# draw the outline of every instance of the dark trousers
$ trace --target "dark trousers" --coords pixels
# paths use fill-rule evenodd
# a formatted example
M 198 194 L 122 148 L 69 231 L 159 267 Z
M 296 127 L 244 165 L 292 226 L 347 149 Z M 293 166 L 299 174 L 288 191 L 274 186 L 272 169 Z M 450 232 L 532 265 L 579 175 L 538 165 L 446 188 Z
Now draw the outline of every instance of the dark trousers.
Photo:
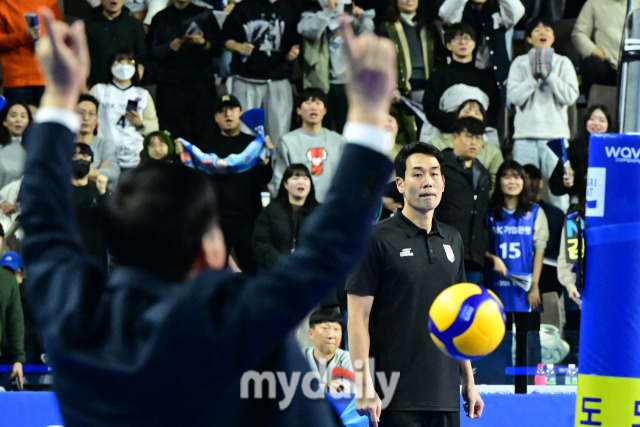
M 334 130 L 339 133 L 341 133 L 346 122 L 347 112 L 347 101 L 345 88 L 345 84 L 330 84 L 330 87 L 327 99 L 327 104 L 326 106 L 327 112 L 323 120 L 323 127 Z
M 515 338 L 516 342 L 516 367 L 534 366 L 541 361 L 541 353 L 539 333 L 540 329 L 540 312 L 535 312 L 531 313 L 527 312 L 512 312 L 516 328 Z M 527 394 L 528 377 L 525 375 L 515 375 L 515 393 L 520 393 Z M 507 318 L 507 330 L 511 330 L 512 323 L 509 316 Z
M 39 106 L 41 98 L 44 92 L 44 86 L 23 86 L 25 87 L 4 88 L 3 92 L 7 102 L 22 102 L 31 105 Z
M 599 59 L 594 57 L 588 57 L 581 63 L 582 89 L 585 96 L 588 99 L 591 87 L 593 84 L 597 84 L 611 86 L 615 86 L 617 83 L 617 71 L 612 68 L 611 67 L 608 62 Z
M 170 132 L 173 138 L 181 137 L 194 144 L 200 145 L 214 136 L 214 102 L 216 98 L 215 87 L 189 88 L 166 82 L 158 82 L 156 96 L 156 107 L 160 128 Z
M 460 427 L 460 412 L 438 411 L 404 411 L 386 410 L 381 412 L 380 425 L 384 427 Z
M 228 254 L 234 253 L 238 265 L 243 272 L 253 275 L 257 274 L 257 263 L 254 256 L 251 242 L 252 242 L 253 229 L 255 221 L 250 220 L 241 222 L 229 222 L 221 221 L 221 227 L 224 235 L 225 243 Z

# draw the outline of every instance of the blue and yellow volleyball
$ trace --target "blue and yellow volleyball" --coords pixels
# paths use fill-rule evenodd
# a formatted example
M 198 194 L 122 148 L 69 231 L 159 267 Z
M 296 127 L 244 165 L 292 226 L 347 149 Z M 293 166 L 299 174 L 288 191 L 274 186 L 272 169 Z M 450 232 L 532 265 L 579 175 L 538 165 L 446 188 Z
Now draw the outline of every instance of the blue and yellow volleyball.
M 429 311 L 429 326 L 430 336 L 438 348 L 448 355 L 460 360 L 474 360 L 484 356 L 496 349 L 504 337 L 506 320 L 503 304 L 495 294 L 483 287 L 470 283 L 461 283 L 449 287 L 440 293 L 434 301 Z

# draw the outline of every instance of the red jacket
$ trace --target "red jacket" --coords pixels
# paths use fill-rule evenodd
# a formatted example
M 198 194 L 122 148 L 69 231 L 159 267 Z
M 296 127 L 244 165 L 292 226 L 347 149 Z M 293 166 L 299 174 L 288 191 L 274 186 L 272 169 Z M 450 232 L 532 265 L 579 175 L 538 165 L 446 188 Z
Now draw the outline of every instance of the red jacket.
M 3 87 L 10 88 L 28 86 L 43 86 L 45 82 L 36 59 L 34 51 L 35 43 L 27 34 L 27 23 L 23 13 L 36 13 L 40 7 L 45 6 L 50 8 L 54 13 L 57 19 L 62 20 L 62 16 L 57 0 L 1 0 L 0 5 L 0 57 L 4 79 Z M 41 15 L 38 20 L 42 28 L 42 36 L 46 33 Z

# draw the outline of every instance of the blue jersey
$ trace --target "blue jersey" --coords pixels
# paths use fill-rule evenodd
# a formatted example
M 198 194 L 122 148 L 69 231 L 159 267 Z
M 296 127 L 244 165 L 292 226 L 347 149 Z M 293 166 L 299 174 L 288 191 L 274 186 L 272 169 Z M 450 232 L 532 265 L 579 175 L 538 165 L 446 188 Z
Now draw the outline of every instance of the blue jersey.
M 535 203 L 531 210 L 525 214 L 510 213 L 503 209 L 502 213 L 503 219 L 499 221 L 489 212 L 488 217 L 488 226 L 491 242 L 491 252 L 501 258 L 505 265 L 509 274 L 531 277 L 533 270 L 534 248 L 533 243 L 534 225 L 540 207 Z M 527 299 L 527 291 L 522 287 L 512 280 L 498 275 L 495 271 L 491 273 L 491 288 L 501 300 L 504 305 L 505 312 L 531 312 Z M 541 311 L 540 307 L 533 311 Z

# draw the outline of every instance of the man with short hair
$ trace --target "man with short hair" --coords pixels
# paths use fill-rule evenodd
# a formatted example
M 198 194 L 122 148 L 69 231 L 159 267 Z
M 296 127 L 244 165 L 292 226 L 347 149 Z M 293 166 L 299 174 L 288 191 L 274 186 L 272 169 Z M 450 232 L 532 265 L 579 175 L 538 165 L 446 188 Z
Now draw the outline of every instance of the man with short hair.
M 99 175 L 103 175 L 108 178 L 110 188 L 115 189 L 120 173 L 120 168 L 118 164 L 116 147 L 112 142 L 102 137 L 97 135 L 98 114 L 99 102 L 94 96 L 87 94 L 81 94 L 78 100 L 76 111 L 82 120 L 80 128 L 76 135 L 76 142 L 83 143 L 89 145 L 93 154 L 93 159 L 88 178 L 92 181 L 96 181 Z
M 444 163 L 442 171 L 447 183 L 447 190 L 443 194 L 441 202 L 435 212 L 435 217 L 440 221 L 454 227 L 461 234 L 464 252 L 465 275 L 468 282 L 484 285 L 483 277 L 485 254 L 489 247 L 489 241 L 486 225 L 486 215 L 488 210 L 491 185 L 491 177 L 489 172 L 476 157 L 482 148 L 485 129 L 481 121 L 471 117 L 457 119 L 452 128 L 453 149 L 446 149 L 442 152 L 444 159 Z
M 73 192 L 72 196 L 78 227 L 87 251 L 94 256 L 106 267 L 108 259 L 107 255 L 106 238 L 102 223 L 102 218 L 105 207 L 105 201 L 104 197 L 107 192 L 108 177 L 98 174 L 95 181 L 90 181 L 91 165 L 94 161 L 92 148 L 86 143 L 75 143 L 75 152 L 72 158 L 72 180 Z
M 98 83 L 102 83 L 110 81 L 107 71 L 109 66 L 107 62 L 111 56 L 121 49 L 126 48 L 133 50 L 138 62 L 137 67 L 140 78 L 142 78 L 146 61 L 147 50 L 144 30 L 141 22 L 129 14 L 127 8 L 123 6 L 125 0 L 101 0 L 101 7 L 94 10 L 92 14 L 85 22 L 85 30 L 90 49 L 91 65 L 87 86 L 91 87 Z
M 226 49 L 233 53 L 230 66 L 232 77 L 232 92 L 241 102 L 246 109 L 265 108 L 267 133 L 277 142 L 290 129 L 291 123 L 290 113 L 293 103 L 293 98 L 290 80 L 293 72 L 293 63 L 300 53 L 301 38 L 297 31 L 297 25 L 306 2 L 302 0 L 244 0 L 236 5 L 223 24 L 222 35 Z
M 351 359 L 357 375 L 361 375 L 363 380 L 356 392 L 356 408 L 361 415 L 368 415 L 373 424 L 388 427 L 420 426 L 427 427 L 439 426 L 456 427 L 460 425 L 460 390 L 465 403 L 465 410 L 471 418 L 481 417 L 484 404 L 475 386 L 470 361 L 457 361 L 438 349 L 426 331 L 429 320 L 428 308 L 442 291 L 451 285 L 465 281 L 463 245 L 460 235 L 454 228 L 434 219 L 434 212 L 440 203 L 445 186 L 445 179 L 442 174 L 443 158 L 439 150 L 427 143 L 415 142 L 403 147 L 395 159 L 396 185 L 404 200 L 404 207 L 392 217 L 375 225 L 368 253 L 364 261 L 349 278 L 346 285 L 348 296 L 348 328 Z M 383 373 L 389 382 L 394 372 L 400 374 L 395 387 L 391 389 L 392 395 L 384 395 L 380 380 L 374 383 L 369 364 L 369 356 L 375 363 L 376 378 Z M 385 400 L 385 409 L 380 398 Z
M 263 163 L 258 164 L 247 171 L 240 173 L 215 174 L 211 176 L 216 192 L 218 204 L 220 208 L 220 223 L 225 240 L 225 244 L 230 254 L 233 249 L 238 265 L 242 271 L 252 274 L 257 274 L 257 262 L 254 256 L 251 243 L 255 222 L 262 209 L 261 190 L 264 185 L 268 184 L 272 177 L 272 168 L 268 157 Z M 240 130 L 242 110 L 242 106 L 236 97 L 232 95 L 223 95 L 216 101 L 214 119 L 220 129 L 211 140 L 204 141 L 201 145 L 202 152 L 214 153 L 220 158 L 243 152 L 255 137 L 244 133 Z M 270 139 L 265 143 L 267 147 L 272 147 Z
M 448 132 L 451 126 L 456 119 L 456 110 L 461 103 L 469 99 L 479 99 L 487 111 L 485 125 L 495 127 L 501 106 L 501 100 L 499 90 L 494 78 L 492 70 L 481 70 L 475 67 L 473 56 L 473 52 L 476 46 L 475 39 L 475 32 L 472 27 L 465 23 L 459 23 L 449 26 L 445 31 L 445 46 L 451 53 L 451 63 L 431 74 L 426 84 L 423 102 L 426 117 L 429 123 L 434 126 L 441 132 Z
M 307 426 L 331 427 L 339 424 L 326 399 L 311 399 L 301 392 L 307 387 L 296 387 L 290 400 L 285 403 L 281 386 L 276 397 L 261 393 L 264 383 L 255 376 L 262 372 L 291 380 L 310 370 L 289 331 L 327 294 L 341 283 L 366 247 L 367 236 L 391 167 L 387 156 L 394 144 L 383 130 L 395 84 L 395 50 L 390 42 L 369 34 L 355 40 L 349 27 L 345 31 L 352 73 L 348 85 L 350 108 L 344 137 L 349 141 L 327 202 L 317 208 L 302 228 L 297 250 L 259 278 L 222 271 L 227 258 L 211 183 L 194 170 L 175 163 L 151 163 L 124 173 L 114 196 L 109 199 L 106 223 L 110 248 L 121 266 L 109 275 L 82 253 L 73 216 L 70 180 L 72 140 L 80 119 L 72 112 L 90 64 L 82 25 L 53 22 L 51 11 L 42 11 L 53 38 L 43 38 L 37 53 L 48 82 L 39 112 L 24 138 L 27 156 L 21 195 L 25 264 L 29 274 L 27 290 L 56 375 L 57 400 L 66 426 L 133 425 L 201 425 L 294 427 L 303 420 Z
M 23 385 L 23 365 L 26 361 L 24 346 L 25 327 L 19 285 L 13 273 L 4 268 L 0 268 L 0 341 L 7 343 L 7 349 L 8 353 L 2 355 L 5 362 L 12 364 L 10 379 L 18 376 L 21 390 Z M 4 240 L 4 230 L 0 224 L 0 249 Z
M 156 108 L 161 128 L 169 132 L 176 137 L 182 137 L 198 146 L 213 135 L 214 129 L 211 118 L 214 112 L 214 103 L 216 95 L 214 76 L 213 57 L 221 54 L 222 46 L 219 26 L 210 9 L 193 5 L 190 0 L 172 0 L 168 6 L 154 17 L 148 35 L 150 56 L 155 63 L 157 72 Z
M 322 122 L 327 110 L 325 105 L 326 99 L 325 93 L 316 88 L 307 88 L 298 95 L 296 105 L 296 111 L 302 123 L 301 127 L 284 135 L 277 145 L 274 158 L 274 175 L 269 187 L 273 196 L 277 193 L 284 171 L 290 164 L 301 163 L 307 165 L 311 172 L 316 198 L 320 203 L 324 200 L 340 160 L 345 141 L 342 135 L 323 127 Z
M 327 391 L 336 392 L 352 392 L 355 379 L 350 357 L 348 352 L 339 348 L 342 338 L 342 317 L 338 310 L 326 307 L 314 311 L 309 318 L 309 327 L 308 334 L 314 345 L 305 350 L 305 356 L 312 369 L 319 373 L 322 383 L 326 385 Z

